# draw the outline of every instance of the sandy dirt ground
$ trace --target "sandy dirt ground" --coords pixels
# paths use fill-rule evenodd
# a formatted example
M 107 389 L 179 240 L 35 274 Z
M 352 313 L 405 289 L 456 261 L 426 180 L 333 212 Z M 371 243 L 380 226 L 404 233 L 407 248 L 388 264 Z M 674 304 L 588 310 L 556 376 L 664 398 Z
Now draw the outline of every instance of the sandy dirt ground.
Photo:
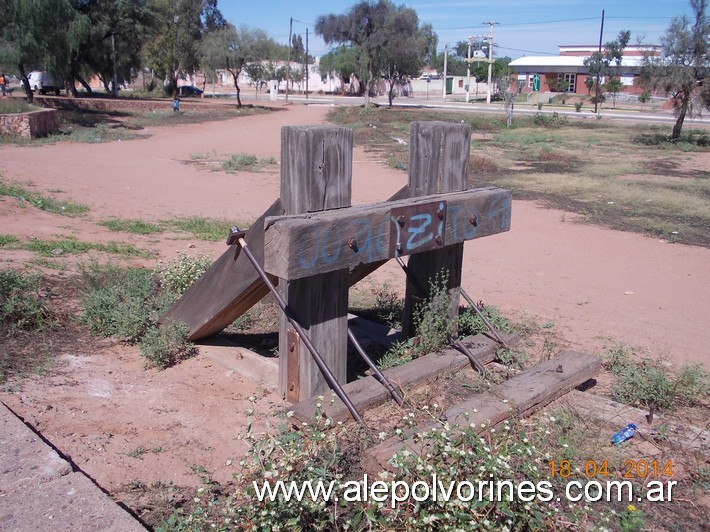
M 532 202 L 514 201 L 511 232 L 466 243 L 463 286 L 473 298 L 496 306 L 513 318 L 529 318 L 554 328 L 567 346 L 596 354 L 620 341 L 634 347 L 644 356 L 665 358 L 674 364 L 708 362 L 710 344 L 710 249 L 666 243 L 660 240 L 579 223 L 573 214 L 546 209 Z M 278 396 L 258 383 L 199 356 L 166 371 L 144 370 L 137 348 L 98 339 L 78 351 L 62 352 L 49 376 L 33 377 L 0 391 L 0 399 L 22 416 L 104 488 L 133 507 L 149 507 L 146 486 L 197 486 L 199 465 L 220 481 L 229 480 L 232 470 L 224 465 L 229 458 L 238 459 L 245 447 L 237 437 L 243 431 L 250 395 L 262 413 L 282 405 Z M 121 239 L 158 252 L 162 259 L 171 259 L 176 251 L 189 249 L 220 254 L 225 244 L 176 239 L 169 234 L 138 236 L 110 232 L 96 223 L 111 218 L 154 220 L 199 216 L 249 222 L 262 213 L 280 193 L 278 169 L 256 173 L 211 172 L 189 162 L 193 154 L 243 152 L 280 160 L 280 128 L 284 125 L 324 124 L 327 107 L 291 105 L 284 111 L 205 124 L 148 128 L 149 138 L 101 144 L 58 144 L 33 147 L 0 147 L 0 176 L 31 184 L 40 191 L 90 206 L 87 216 L 67 218 L 20 206 L 12 198 L 0 197 L 0 233 L 26 238 L 57 238 L 64 235 L 101 243 Z M 406 173 L 388 168 L 373 155 L 357 148 L 354 155 L 353 204 L 384 200 L 406 183 Z M 403 277 L 397 265 L 387 265 L 365 284 L 386 282 L 402 291 Z M 32 257 L 28 251 L 0 251 L 0 267 L 14 266 Z M 50 272 L 63 283 L 69 272 Z M 135 264 L 154 265 L 155 261 L 134 259 Z

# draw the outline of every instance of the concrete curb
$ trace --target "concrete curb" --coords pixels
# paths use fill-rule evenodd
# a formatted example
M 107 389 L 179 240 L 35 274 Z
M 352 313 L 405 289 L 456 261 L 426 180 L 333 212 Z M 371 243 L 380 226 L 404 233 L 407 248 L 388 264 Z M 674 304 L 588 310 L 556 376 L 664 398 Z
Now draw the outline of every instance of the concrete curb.
M 0 402 L 0 531 L 61 530 L 83 531 L 98 530 L 129 532 L 146 530 L 141 524 L 112 500 L 82 472 L 73 470 L 72 466 L 36 434 L 4 404 Z

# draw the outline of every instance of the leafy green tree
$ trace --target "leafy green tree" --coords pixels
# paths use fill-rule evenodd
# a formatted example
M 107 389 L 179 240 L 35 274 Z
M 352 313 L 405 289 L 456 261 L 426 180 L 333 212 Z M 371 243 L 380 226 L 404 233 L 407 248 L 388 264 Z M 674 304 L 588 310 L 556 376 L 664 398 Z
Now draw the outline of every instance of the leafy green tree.
M 402 6 L 396 6 L 388 0 L 379 0 L 375 3 L 361 1 L 350 8 L 345 14 L 337 15 L 331 14 L 318 17 L 316 24 L 316 33 L 322 36 L 327 44 L 348 44 L 360 51 L 357 76 L 363 85 L 365 97 L 365 105 L 369 107 L 369 97 L 376 79 L 383 77 L 390 83 L 389 97 L 392 97 L 394 84 L 406 77 L 417 74 L 430 50 L 433 33 L 430 26 L 420 28 L 415 10 Z
M 615 105 L 618 94 L 623 88 L 620 78 L 616 76 L 609 76 L 605 85 L 605 88 L 607 92 L 611 93 L 612 97 L 613 106 L 615 109 Z
M 135 71 L 142 65 L 142 47 L 154 34 L 158 20 L 152 5 L 141 0 L 99 0 L 94 2 L 76 2 L 76 8 L 78 13 L 85 17 L 89 23 L 88 31 L 67 59 L 67 76 L 69 89 L 74 96 L 78 95 L 74 82 L 78 81 L 90 95 L 92 91 L 87 79 L 97 74 L 107 91 L 115 94 L 117 90 L 116 85 L 109 91 L 109 85 L 120 84 L 132 79 Z
M 673 19 L 661 41 L 662 50 L 661 57 L 654 57 L 648 54 L 644 57 L 640 83 L 648 90 L 659 91 L 671 96 L 677 118 L 672 131 L 671 140 L 677 140 L 680 136 L 686 116 L 693 116 L 710 107 L 710 47 L 708 43 L 710 36 L 710 24 L 707 14 L 707 0 L 689 0 L 694 19 L 692 23 L 687 16 Z
M 33 102 L 33 95 L 26 76 L 33 69 L 41 69 L 49 71 L 60 81 L 66 78 L 66 58 L 89 29 L 87 19 L 79 14 L 68 0 L 0 0 L 0 65 L 17 72 L 22 80 L 28 102 Z
M 304 71 L 302 67 L 291 67 L 290 72 L 290 80 L 292 84 L 295 83 L 298 87 L 299 94 L 302 89 L 302 85 L 305 79 Z
M 328 44 L 348 44 L 353 45 L 360 49 L 364 61 L 359 64 L 359 70 L 356 74 L 364 89 L 365 99 L 365 105 L 369 107 L 369 96 L 375 76 L 375 62 L 379 55 L 381 47 L 386 38 L 385 18 L 391 4 L 386 0 L 380 0 L 376 3 L 360 2 L 351 7 L 345 14 L 339 15 L 331 14 L 317 17 L 315 30 L 324 40 Z
M 201 41 L 206 34 L 218 31 L 225 25 L 224 20 L 218 10 L 216 0 L 154 0 L 159 26 L 162 30 L 144 47 L 144 53 L 148 63 L 165 81 L 166 90 L 175 95 L 177 91 L 177 82 L 180 77 L 194 74 L 199 67 Z
M 387 92 L 389 105 L 391 108 L 396 92 L 397 85 L 420 74 L 422 67 L 436 52 L 437 38 L 429 24 L 420 26 L 416 12 L 412 9 L 402 7 L 394 9 L 389 13 L 385 23 L 392 34 L 383 46 L 376 63 L 376 72 L 389 84 Z
M 208 34 L 202 43 L 200 56 L 204 65 L 211 71 L 225 70 L 233 77 L 237 100 L 237 107 L 242 107 L 239 77 L 250 63 L 283 59 L 284 53 L 284 47 L 278 44 L 262 30 L 249 28 L 243 25 L 238 31 L 232 23 L 227 25 Z
M 360 67 L 361 51 L 359 47 L 351 45 L 341 45 L 328 53 L 322 56 L 319 63 L 319 68 L 323 81 L 329 75 L 337 77 L 341 80 L 341 92 L 345 95 L 345 85 L 349 83 L 351 77 L 360 71 Z
M 596 51 L 589 57 L 585 59 L 583 63 L 588 70 L 589 74 L 585 79 L 585 84 L 588 88 L 590 92 L 594 89 L 595 94 L 594 98 L 595 106 L 602 101 L 601 91 L 603 78 L 610 76 L 617 75 L 620 69 L 623 53 L 630 39 L 630 32 L 622 29 L 619 33 L 616 39 L 605 44 L 603 52 Z
M 244 67 L 244 71 L 249 77 L 254 85 L 256 93 L 256 99 L 258 99 L 258 93 L 260 88 L 266 85 L 269 74 L 269 68 L 260 62 L 252 62 L 254 63 L 249 63 Z
M 305 49 L 302 36 L 300 35 L 293 35 L 291 43 L 291 60 L 298 63 L 302 63 L 305 62 Z

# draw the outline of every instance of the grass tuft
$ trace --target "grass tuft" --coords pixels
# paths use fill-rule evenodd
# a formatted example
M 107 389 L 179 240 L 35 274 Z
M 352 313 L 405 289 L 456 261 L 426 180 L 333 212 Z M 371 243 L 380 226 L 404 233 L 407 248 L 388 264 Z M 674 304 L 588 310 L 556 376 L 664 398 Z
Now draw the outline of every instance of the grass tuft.
M 95 243 L 84 242 L 71 238 L 56 240 L 48 240 L 36 239 L 29 241 L 26 245 L 27 249 L 45 257 L 61 256 L 67 254 L 82 254 L 91 251 L 96 251 L 125 256 L 145 258 L 149 258 L 153 256 L 151 252 L 137 248 L 131 244 L 126 244 L 121 242 Z
M 41 277 L 37 274 L 28 274 L 14 269 L 0 270 L 0 336 L 6 335 L 11 336 L 20 330 L 39 329 L 47 325 L 49 312 L 40 296 L 41 286 Z
M 82 280 L 82 305 L 83 311 L 80 319 L 94 335 L 106 337 L 113 337 L 138 344 L 140 350 L 146 360 L 146 365 L 164 369 L 186 358 L 195 354 L 195 349 L 187 339 L 187 327 L 181 322 L 168 322 L 159 326 L 158 321 L 175 301 L 178 295 L 163 289 L 158 277 L 150 270 L 89 263 L 81 266 Z M 185 279 L 189 276 L 174 272 L 176 276 Z
M 605 366 L 612 374 L 614 378 L 611 393 L 613 399 L 622 403 L 649 408 L 654 407 L 664 410 L 671 410 L 682 404 L 689 404 L 710 393 L 710 373 L 704 370 L 701 365 L 683 366 L 674 376 L 651 359 L 644 359 L 638 362 L 631 358 L 631 354 L 626 346 L 620 344 L 605 354 Z
M 33 192 L 24 187 L 18 183 L 0 179 L 0 195 L 13 197 L 23 202 L 26 202 L 41 210 L 72 217 L 82 215 L 89 211 L 89 207 L 78 203 L 58 200 L 56 198 Z
M 112 231 L 119 232 L 125 232 L 145 235 L 163 232 L 164 228 L 158 225 L 138 220 L 131 220 L 113 219 L 100 222 L 101 225 Z
M 19 239 L 12 235 L 0 234 L 0 248 L 5 248 L 7 249 L 12 247 L 19 243 Z
M 228 221 L 199 217 L 160 222 L 163 227 L 190 233 L 196 238 L 209 241 L 215 241 L 226 240 L 230 229 L 233 223 Z
M 265 159 L 258 159 L 254 154 L 240 153 L 235 154 L 231 154 L 227 160 L 222 163 L 222 169 L 227 172 L 236 172 L 249 170 L 252 171 L 258 171 L 268 166 L 276 164 L 276 161 L 273 157 Z

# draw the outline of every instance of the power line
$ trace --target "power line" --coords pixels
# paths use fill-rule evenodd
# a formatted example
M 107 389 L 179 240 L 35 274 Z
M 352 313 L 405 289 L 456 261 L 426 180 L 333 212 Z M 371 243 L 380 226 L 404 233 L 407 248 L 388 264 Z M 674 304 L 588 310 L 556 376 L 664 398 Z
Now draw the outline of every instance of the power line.
M 583 21 L 598 20 L 598 15 L 593 17 L 584 17 L 565 19 L 559 19 L 536 21 L 515 22 L 509 23 L 502 23 L 506 28 L 511 27 L 533 25 L 552 24 Z M 607 19 L 622 20 L 669 20 L 675 17 L 668 16 L 664 17 L 642 16 L 635 17 L 620 16 L 616 17 L 606 17 Z M 472 27 L 471 26 L 457 27 L 434 28 L 438 31 L 459 30 L 468 30 Z

